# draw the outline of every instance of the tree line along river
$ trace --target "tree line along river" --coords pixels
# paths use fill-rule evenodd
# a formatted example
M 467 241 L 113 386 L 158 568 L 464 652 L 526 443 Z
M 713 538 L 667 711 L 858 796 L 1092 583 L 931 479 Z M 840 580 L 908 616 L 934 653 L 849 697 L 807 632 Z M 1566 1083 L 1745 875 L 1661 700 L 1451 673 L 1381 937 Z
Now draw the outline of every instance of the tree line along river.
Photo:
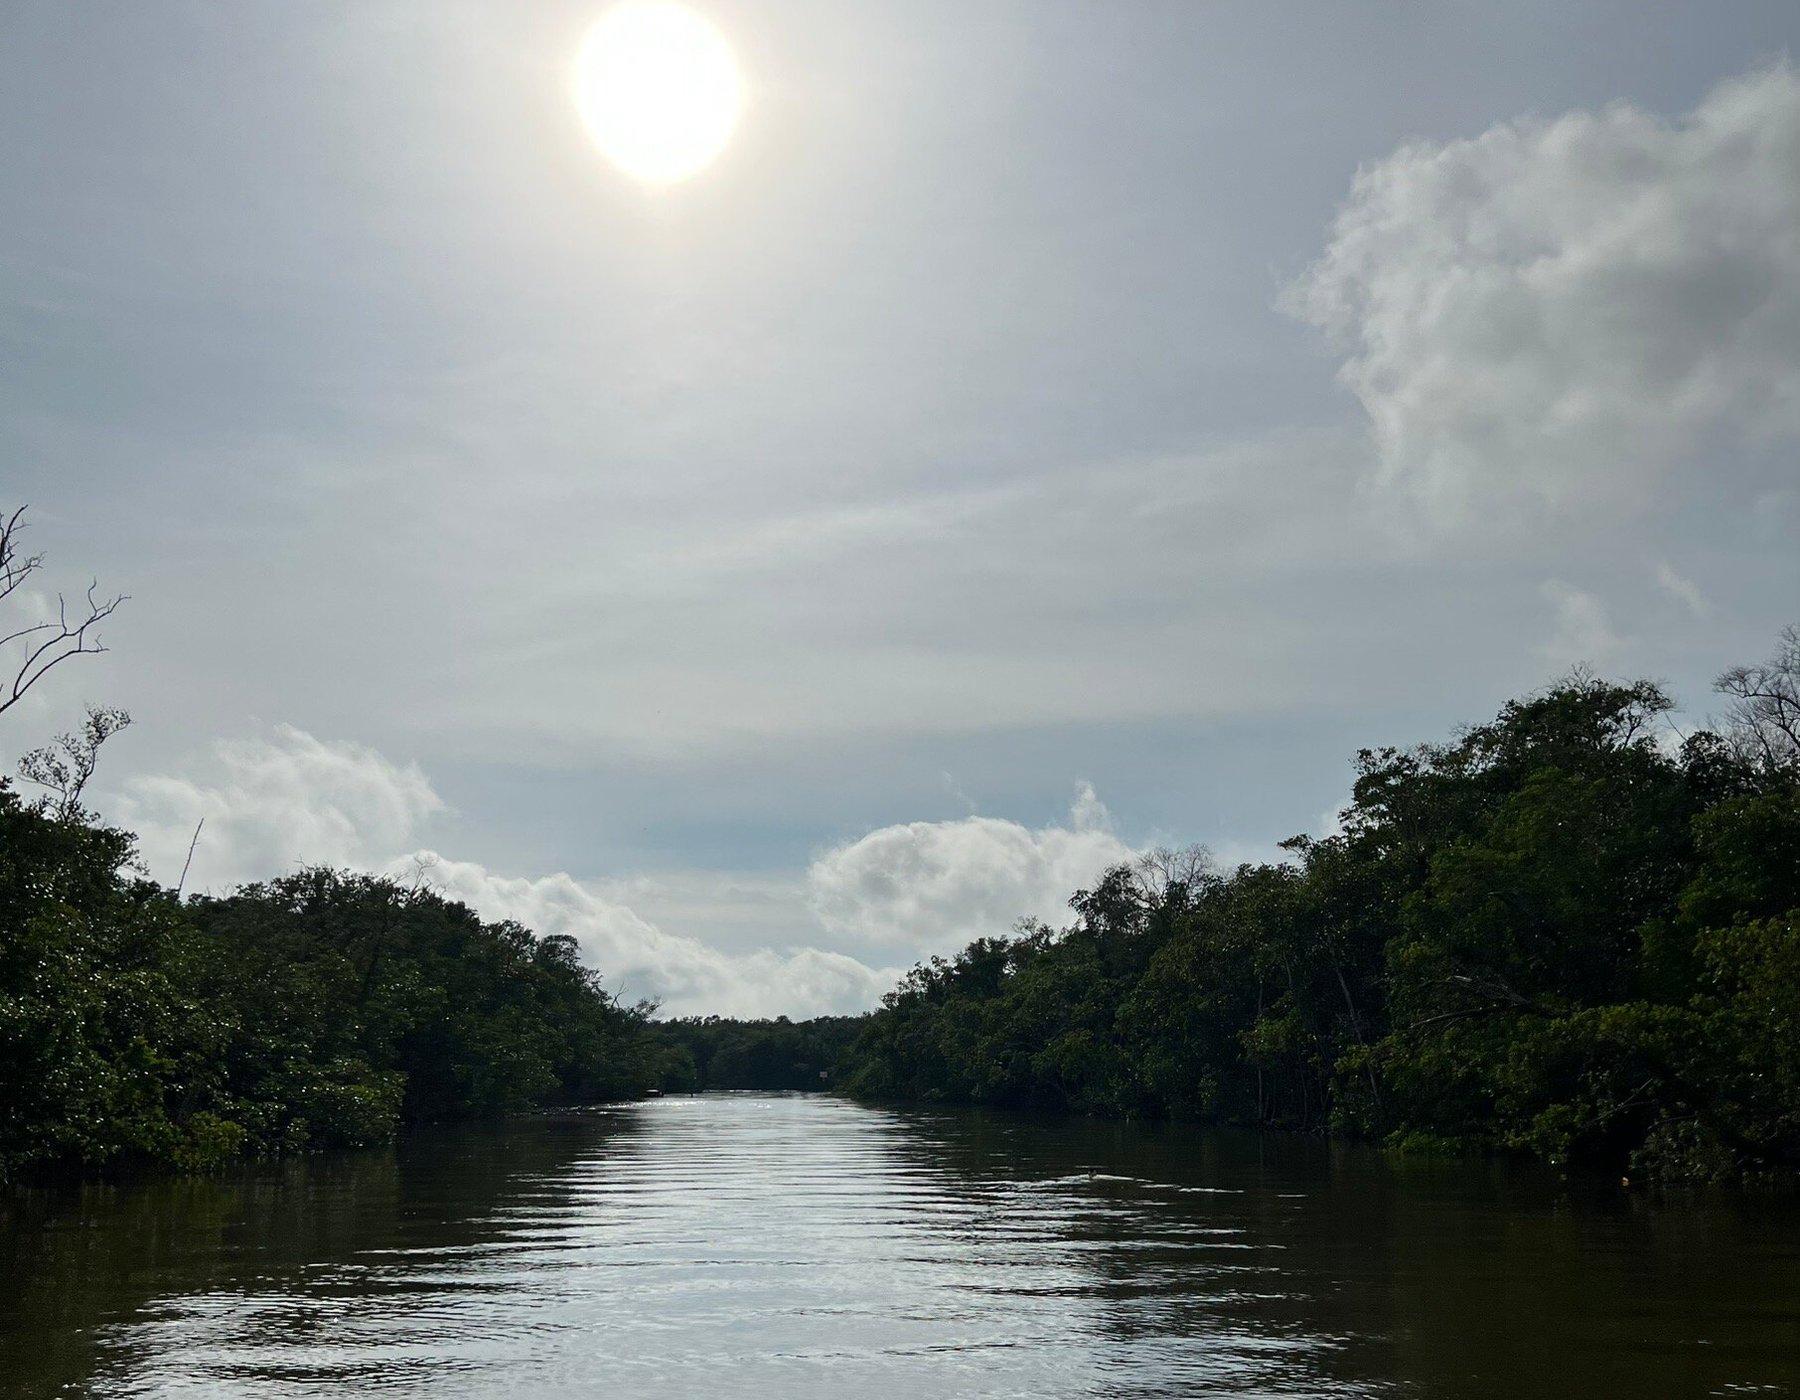
M 10 1193 L 0 1218 L 0 1392 L 9 1396 L 284 1397 L 343 1396 L 873 1397 L 1258 1396 L 1632 1397 L 1800 1394 L 1800 1204 L 1719 1193 L 1661 1197 L 1490 1162 L 1415 1162 L 1312 1138 L 966 1111 L 881 1111 L 825 1096 L 731 1094 L 667 1098 L 603 1111 L 420 1134 L 395 1149 L 323 1154 L 204 1177 Z

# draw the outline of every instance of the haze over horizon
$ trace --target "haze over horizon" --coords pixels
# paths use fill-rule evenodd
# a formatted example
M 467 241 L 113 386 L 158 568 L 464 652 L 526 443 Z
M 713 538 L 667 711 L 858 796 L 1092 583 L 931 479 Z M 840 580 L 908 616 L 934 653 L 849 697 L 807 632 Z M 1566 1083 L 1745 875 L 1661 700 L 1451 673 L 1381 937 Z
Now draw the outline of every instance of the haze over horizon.
M 96 9 L 20 4 L 0 20 L 1 200 L 3 504 L 27 503 L 52 584 L 132 594 L 106 631 L 109 654 L 58 672 L 9 716 L 4 763 L 103 702 L 137 720 L 106 752 L 96 806 L 140 834 L 150 870 L 172 881 L 204 816 L 188 888 L 219 889 L 312 862 L 401 870 L 431 851 L 433 879 L 487 914 L 574 935 L 613 988 L 676 1012 L 803 1015 L 868 1007 L 913 960 L 1060 910 L 1070 891 L 1145 845 L 1204 842 L 1225 860 L 1274 858 L 1280 839 L 1328 829 L 1359 747 L 1440 737 L 1575 665 L 1664 681 L 1696 718 L 1720 669 L 1762 657 L 1800 604 L 1800 11 L 1790 4 L 1522 6 L 1475 11 L 919 3 L 701 3 L 744 71 L 744 115 L 714 163 L 678 186 L 646 190 L 600 159 L 569 98 L 567 69 L 602 5 L 384 4 Z

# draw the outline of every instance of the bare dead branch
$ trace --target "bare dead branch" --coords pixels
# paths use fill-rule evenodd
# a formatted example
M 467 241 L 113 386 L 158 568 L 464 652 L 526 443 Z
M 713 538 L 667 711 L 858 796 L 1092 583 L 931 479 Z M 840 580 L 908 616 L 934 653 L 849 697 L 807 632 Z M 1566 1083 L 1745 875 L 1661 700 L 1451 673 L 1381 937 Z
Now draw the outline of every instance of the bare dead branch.
M 24 583 L 43 563 L 43 555 L 24 555 L 20 553 L 19 537 L 24 528 L 23 517 L 27 507 L 21 505 L 0 522 L 0 602 Z
M 1768 661 L 1758 665 L 1733 667 L 1718 678 L 1714 689 L 1731 699 L 1729 738 L 1746 758 L 1770 769 L 1782 771 L 1800 767 L 1800 628 L 1791 625 L 1782 630 L 1775 652 Z
M 175 891 L 175 897 L 179 899 L 184 886 L 204 823 L 204 816 L 197 823 Z
M 97 654 L 106 651 L 97 628 L 126 600 L 128 595 L 101 596 L 97 581 L 91 582 L 73 615 L 66 595 L 58 594 L 55 619 L 24 623 L 0 635 L 0 649 L 20 642 L 22 655 L 15 667 L 9 662 L 0 672 L 0 714 L 13 707 L 49 672 L 72 657 Z M 0 603 L 10 598 L 43 565 L 43 554 L 24 554 L 20 543 L 26 507 L 21 506 L 0 519 Z
M 1181 887 L 1189 898 L 1196 894 L 1208 880 L 1216 876 L 1218 866 L 1211 853 L 1205 846 L 1196 844 L 1177 850 L 1160 846 L 1146 850 L 1139 856 L 1133 868 L 1132 877 L 1137 895 L 1147 906 L 1161 904 L 1173 888 Z

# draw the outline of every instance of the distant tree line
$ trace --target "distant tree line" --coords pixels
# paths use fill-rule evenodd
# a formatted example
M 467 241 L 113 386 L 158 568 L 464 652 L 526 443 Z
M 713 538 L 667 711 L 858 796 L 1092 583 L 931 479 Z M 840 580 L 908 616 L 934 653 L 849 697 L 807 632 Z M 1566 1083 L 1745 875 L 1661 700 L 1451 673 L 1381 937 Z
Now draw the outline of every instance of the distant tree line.
M 1662 689 L 1577 675 L 1445 743 L 1362 751 L 1340 833 L 1288 842 L 1290 862 L 1218 869 L 1198 854 L 1159 853 L 1074 895 L 1068 928 L 1029 925 L 919 966 L 888 996 L 837 1070 L 848 1091 L 869 1099 L 1010 1105 L 1098 1114 L 1170 1117 L 1348 1133 L 1418 1150 L 1515 1150 L 1560 1163 L 1680 1179 L 1721 1180 L 1800 1169 L 1800 636 L 1790 629 L 1769 664 L 1730 671 L 1718 683 L 1733 709 L 1723 728 L 1674 738 Z
M 653 1022 L 653 1031 L 660 1047 L 661 1088 L 666 1092 L 697 1092 L 709 1090 L 821 1090 L 833 1087 L 833 1073 L 868 1018 L 864 1016 L 826 1016 L 794 1023 L 784 1016 L 772 1019 L 738 1020 L 709 1016 Z

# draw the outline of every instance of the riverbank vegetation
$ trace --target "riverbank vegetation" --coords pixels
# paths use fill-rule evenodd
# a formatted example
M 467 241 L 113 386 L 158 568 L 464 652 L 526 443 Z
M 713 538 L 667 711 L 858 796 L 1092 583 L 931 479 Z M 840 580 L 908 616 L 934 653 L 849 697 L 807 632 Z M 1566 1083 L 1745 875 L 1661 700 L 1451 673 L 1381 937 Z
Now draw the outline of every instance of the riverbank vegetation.
M 83 805 L 104 745 L 131 722 L 122 710 L 92 707 L 81 727 L 21 757 L 17 785 L 0 775 L 0 1182 L 47 1170 L 86 1171 L 154 1164 L 201 1169 L 243 1154 L 387 1141 L 407 1124 L 496 1116 L 523 1108 L 637 1096 L 663 1077 L 645 1006 L 623 1006 L 609 994 L 568 937 L 538 937 L 512 921 L 491 922 L 431 889 L 423 871 L 412 881 L 318 868 L 243 887 L 223 898 L 182 896 L 144 874 L 130 833 L 108 826 Z M 34 586 L 45 556 L 26 549 L 24 510 L 0 516 L 0 716 L 17 706 L 54 668 L 104 650 L 98 630 L 127 599 L 90 588 L 82 601 L 43 608 Z
M 0 1180 L 49 1168 L 80 1171 L 151 1163 L 201 1169 L 241 1154 L 386 1142 L 407 1124 L 494 1116 L 538 1106 L 636 1096 L 659 1077 L 644 1008 L 620 1006 L 578 960 L 573 939 L 536 937 L 514 922 L 489 922 L 426 887 L 383 877 L 312 868 L 220 898 L 180 898 L 133 869 L 131 837 L 75 814 L 52 814 L 0 789 Z
M 1287 842 L 1287 861 L 1222 870 L 1199 852 L 1155 852 L 1074 895 L 1069 926 L 1027 925 L 917 966 L 872 1016 L 801 1021 L 650 1020 L 650 1005 L 623 1006 L 580 961 L 574 940 L 484 919 L 418 880 L 310 868 L 219 897 L 183 897 L 144 875 L 130 834 L 107 826 L 82 804 L 102 746 L 130 722 L 122 711 L 91 708 L 84 726 L 19 761 L 20 788 L 0 777 L 0 1181 L 41 1169 L 89 1170 L 141 1163 L 203 1168 L 246 1154 L 385 1141 L 409 1124 L 705 1088 L 842 1089 L 868 1099 L 1005 1105 L 1345 1132 L 1416 1150 L 1520 1150 L 1551 1161 L 1681 1179 L 1722 1180 L 1800 1170 L 1800 635 L 1789 629 L 1771 661 L 1720 677 L 1730 714 L 1718 728 L 1677 735 L 1661 688 L 1576 675 L 1446 742 L 1362 751 L 1339 832 Z M 23 663 L 0 679 L 0 715 L 60 663 L 101 649 L 97 629 L 125 599 L 90 592 L 84 605 L 4 634 Z M 0 604 L 21 602 L 42 557 L 23 553 L 17 513 L 0 519 Z
M 666 1092 L 696 1092 L 719 1090 L 816 1091 L 832 1087 L 835 1070 L 869 1017 L 861 1016 L 826 1016 L 795 1022 L 784 1016 L 771 1019 L 739 1020 L 713 1016 L 680 1018 L 654 1022 L 653 1029 L 661 1050 L 658 1062 L 662 1077 L 659 1087 Z
M 1770 664 L 1731 671 L 1719 682 L 1733 708 L 1727 725 L 1681 738 L 1665 722 L 1672 703 L 1659 687 L 1575 676 L 1447 742 L 1361 752 L 1339 833 L 1288 842 L 1289 862 L 1218 869 L 1199 853 L 1160 853 L 1075 895 L 1069 927 L 1027 926 L 919 966 L 887 998 L 839 1069 L 849 1091 L 870 1099 L 999 1104 L 1104 1114 L 1173 1117 L 1350 1133 L 1417 1150 L 1518 1150 L 1560 1163 L 1683 1179 L 1720 1180 L 1800 1169 L 1800 639 L 1790 630 Z

